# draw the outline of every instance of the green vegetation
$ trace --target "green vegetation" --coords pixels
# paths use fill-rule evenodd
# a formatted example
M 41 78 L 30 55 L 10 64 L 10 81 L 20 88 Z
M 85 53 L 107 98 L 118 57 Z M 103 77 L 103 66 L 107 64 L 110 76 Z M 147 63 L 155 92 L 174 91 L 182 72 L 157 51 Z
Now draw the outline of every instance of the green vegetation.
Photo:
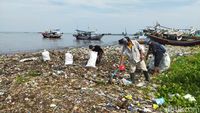
M 158 89 L 157 97 L 164 97 L 166 101 L 166 105 L 178 106 L 183 107 L 195 107 L 200 106 L 200 53 L 192 56 L 189 56 L 179 57 L 175 59 L 174 60 L 169 71 L 160 75 L 159 76 L 156 80 L 161 86 Z M 185 96 L 186 94 L 190 94 L 195 97 L 196 101 L 194 102 L 190 102 L 190 101 L 183 98 L 184 94 Z M 173 96 L 171 96 L 169 95 L 172 94 L 177 94 Z
M 32 77 L 40 76 L 41 74 L 41 72 L 34 70 L 29 70 L 31 71 L 27 71 L 29 72 L 23 75 L 18 75 L 16 78 L 16 82 L 17 84 L 21 84 L 29 81 L 31 78 Z

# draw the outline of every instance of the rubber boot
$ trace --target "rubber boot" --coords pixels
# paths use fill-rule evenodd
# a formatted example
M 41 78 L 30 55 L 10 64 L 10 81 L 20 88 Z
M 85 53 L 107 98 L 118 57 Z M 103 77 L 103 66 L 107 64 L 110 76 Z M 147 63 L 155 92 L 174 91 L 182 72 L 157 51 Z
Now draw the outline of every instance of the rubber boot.
M 135 74 L 134 73 L 130 73 L 130 77 L 133 84 L 135 83 Z
M 148 71 L 143 71 L 144 76 L 146 81 L 150 81 L 150 77 L 148 73 Z

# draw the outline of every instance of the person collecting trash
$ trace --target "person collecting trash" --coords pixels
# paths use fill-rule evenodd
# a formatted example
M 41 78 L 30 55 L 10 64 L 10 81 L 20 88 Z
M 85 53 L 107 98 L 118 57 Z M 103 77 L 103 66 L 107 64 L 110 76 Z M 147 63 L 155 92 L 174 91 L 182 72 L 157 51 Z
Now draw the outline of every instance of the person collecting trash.
M 136 40 L 132 40 L 128 37 L 124 37 L 126 38 L 123 38 L 119 40 L 118 41 L 119 44 L 123 46 L 121 55 L 120 60 L 120 66 L 123 65 L 124 65 L 125 57 L 126 56 L 127 56 L 130 63 L 130 76 L 132 83 L 135 83 L 135 74 L 136 68 L 140 68 L 142 70 L 146 81 L 150 81 L 150 77 L 148 73 L 148 72 L 144 59 L 145 58 L 144 54 L 144 50 L 141 46 Z
M 147 53 L 146 60 L 148 60 L 149 55 L 152 54 L 153 54 L 153 58 L 151 58 L 149 63 L 148 67 L 150 71 L 153 71 L 153 75 L 156 74 L 157 74 L 166 70 L 170 67 L 170 58 L 164 46 L 165 45 L 160 44 L 160 43 L 149 40 L 148 40 L 145 42 L 148 46 L 149 44 L 149 49 Z M 153 66 L 152 64 L 153 62 Z
M 89 49 L 98 53 L 97 56 L 96 64 L 100 64 L 103 54 L 104 53 L 102 48 L 98 45 L 92 46 L 94 45 L 89 45 Z

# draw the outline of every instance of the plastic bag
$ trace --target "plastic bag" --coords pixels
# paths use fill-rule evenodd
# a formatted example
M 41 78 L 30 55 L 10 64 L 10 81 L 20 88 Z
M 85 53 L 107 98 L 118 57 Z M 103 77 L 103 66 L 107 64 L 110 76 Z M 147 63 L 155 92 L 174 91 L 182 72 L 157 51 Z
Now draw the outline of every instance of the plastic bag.
M 45 49 L 42 53 L 43 60 L 46 61 L 50 60 L 49 52 L 46 50 Z
M 170 59 L 169 54 L 167 53 L 165 53 L 159 65 L 160 71 L 160 72 L 167 71 L 165 70 L 169 69 L 171 60 Z M 154 57 L 153 56 L 149 59 L 148 64 L 148 68 L 151 70 L 155 69 L 154 68 Z
M 67 52 L 66 54 L 65 52 L 65 65 L 68 65 L 73 64 L 73 55 L 71 53 Z
M 86 67 L 96 67 L 97 53 L 98 52 L 90 51 L 89 57 L 90 55 L 90 57 L 86 65 Z

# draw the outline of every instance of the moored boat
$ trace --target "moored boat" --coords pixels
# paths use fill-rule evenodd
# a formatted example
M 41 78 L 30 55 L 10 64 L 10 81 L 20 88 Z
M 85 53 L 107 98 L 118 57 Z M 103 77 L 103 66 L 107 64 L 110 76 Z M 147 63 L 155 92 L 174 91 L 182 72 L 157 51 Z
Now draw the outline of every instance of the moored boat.
M 59 29 L 54 29 L 56 30 L 53 30 L 42 32 L 43 38 L 62 38 L 60 37 L 64 34 L 62 33 L 61 33 Z
M 156 34 L 145 34 L 152 40 L 158 42 L 165 45 L 165 44 L 169 45 L 178 46 L 193 46 L 200 45 L 200 40 L 196 40 L 194 39 L 183 41 L 182 39 L 181 41 L 177 40 L 172 40 L 165 38 L 163 38 L 163 37 Z
M 93 31 L 88 31 L 76 30 L 76 33 L 72 35 L 75 37 L 76 37 L 77 40 L 101 40 L 101 38 L 105 35 L 103 34 L 97 34 Z

